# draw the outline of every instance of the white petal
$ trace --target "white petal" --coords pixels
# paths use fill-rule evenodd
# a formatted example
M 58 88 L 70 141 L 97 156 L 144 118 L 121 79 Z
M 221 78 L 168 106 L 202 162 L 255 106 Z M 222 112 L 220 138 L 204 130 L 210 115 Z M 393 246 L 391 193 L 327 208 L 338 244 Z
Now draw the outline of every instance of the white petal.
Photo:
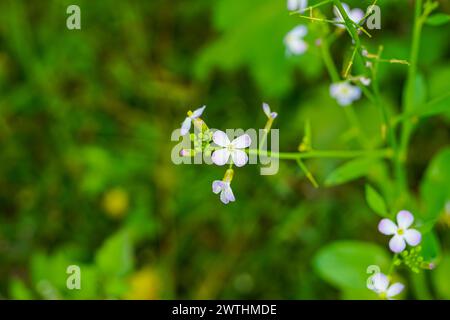
M 404 287 L 404 285 L 400 283 L 396 283 L 392 285 L 388 288 L 388 289 L 386 293 L 387 297 L 390 298 L 397 295 L 403 291 Z
M 336 98 L 338 95 L 340 89 L 341 83 L 334 83 L 330 85 L 330 93 L 331 97 Z
M 383 234 L 388 235 L 394 235 L 397 231 L 398 228 L 397 227 L 395 223 L 389 219 L 386 218 L 381 220 L 378 226 L 378 230 Z
M 296 55 L 300 55 L 304 53 L 307 50 L 308 46 L 306 42 L 301 39 L 296 39 L 292 41 L 289 41 L 288 46 L 289 51 L 293 54 Z
M 396 235 L 394 236 L 393 236 L 389 243 L 389 246 L 392 252 L 393 251 L 395 253 L 399 253 L 403 251 L 405 249 L 406 245 L 405 241 L 403 237 L 404 236 Z
M 409 211 L 403 210 L 397 214 L 397 223 L 399 228 L 406 229 L 411 226 L 414 220 L 414 218 L 412 214 Z
M 213 135 L 213 139 L 214 143 L 222 147 L 227 147 L 230 143 L 229 139 L 225 132 L 218 130 L 216 131 L 215 131 Z
M 347 106 L 351 104 L 352 102 L 352 100 L 348 97 L 339 97 L 338 96 L 337 101 L 340 106 Z
M 264 112 L 265 113 L 267 117 L 268 117 L 272 116 L 270 114 L 271 112 L 270 107 L 267 103 L 263 103 L 262 107 Z
M 191 118 L 187 117 L 183 122 L 182 124 L 180 133 L 184 136 L 185 135 L 189 132 L 191 125 Z
M 287 2 L 287 6 L 288 10 L 293 11 L 297 9 L 298 9 L 298 1 L 296 0 L 288 0 Z
M 389 283 L 387 276 L 382 273 L 378 273 L 373 276 L 372 277 L 373 285 L 375 290 L 379 292 L 383 292 L 387 290 Z
M 197 118 L 201 116 L 203 112 L 206 107 L 207 106 L 203 106 L 203 107 L 196 109 L 190 117 L 193 119 Z
M 352 86 L 350 92 L 351 90 L 351 95 L 350 93 L 351 98 L 353 101 L 356 100 L 360 99 L 360 98 L 362 94 L 362 92 L 360 88 L 356 86 Z
M 229 200 L 225 192 L 225 190 L 222 190 L 221 194 L 220 195 L 220 199 L 224 204 L 228 204 L 229 202 Z
M 226 149 L 220 149 L 215 151 L 214 151 L 211 157 L 212 160 L 214 164 L 221 166 L 226 164 L 228 161 L 230 156 L 230 152 Z
M 231 144 L 236 148 L 240 149 L 249 147 L 251 144 L 251 137 L 247 134 L 243 134 L 232 141 Z
M 274 119 L 278 116 L 278 113 L 276 112 L 272 112 L 270 116 L 273 120 Z
M 248 156 L 247 155 L 244 151 L 240 150 L 233 150 L 231 154 L 233 162 L 237 167 L 241 167 L 245 165 L 246 164 L 248 160 Z
M 414 246 L 418 245 L 421 241 L 421 233 L 418 231 L 414 229 L 407 229 L 409 230 L 405 230 L 404 238 L 409 245 Z
M 222 192 L 222 190 L 224 186 L 224 182 L 220 180 L 217 180 L 213 181 L 212 185 L 212 189 L 213 193 L 218 194 L 221 190 Z
M 365 15 L 364 13 L 361 9 L 357 8 L 356 8 L 350 11 L 349 18 L 356 23 L 358 23 L 363 19 Z
M 290 35 L 297 38 L 302 38 L 307 35 L 308 30 L 306 26 L 304 25 L 299 25 L 290 31 L 289 34 Z

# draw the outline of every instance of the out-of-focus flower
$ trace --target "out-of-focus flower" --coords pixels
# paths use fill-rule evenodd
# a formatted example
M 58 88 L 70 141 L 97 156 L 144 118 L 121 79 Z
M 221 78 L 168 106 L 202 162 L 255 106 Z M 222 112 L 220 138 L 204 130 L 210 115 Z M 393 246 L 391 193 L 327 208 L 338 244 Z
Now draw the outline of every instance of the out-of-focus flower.
M 224 204 L 228 204 L 230 202 L 234 202 L 235 198 L 231 188 L 231 183 L 234 173 L 233 169 L 228 169 L 225 174 L 223 180 L 217 180 L 213 181 L 212 185 L 212 189 L 213 193 L 218 194 L 220 193 L 220 199 Z
M 183 122 L 181 128 L 181 135 L 186 135 L 189 131 L 190 130 L 192 121 L 200 117 L 206 107 L 207 106 L 203 106 L 203 107 L 197 109 L 193 112 L 188 112 L 188 115 Z
M 409 228 L 412 224 L 414 220 L 413 215 L 409 211 L 403 210 L 397 214 L 397 225 L 391 220 L 386 218 L 381 220 L 378 226 L 378 230 L 382 233 L 386 235 L 393 235 L 389 243 L 389 246 L 392 251 L 396 253 L 402 252 L 406 247 L 406 243 L 412 246 L 418 245 L 421 241 L 421 233 L 415 229 Z
M 358 23 L 364 18 L 364 11 L 358 8 L 350 9 L 349 5 L 345 3 L 341 3 L 344 9 L 348 16 L 353 22 Z M 336 6 L 333 9 L 335 16 L 334 20 L 340 23 L 336 24 L 339 28 L 345 28 L 345 25 L 340 22 L 344 22 L 344 19 L 342 15 Z
M 361 83 L 362 84 L 365 86 L 369 86 L 371 83 L 371 79 L 366 77 L 360 77 L 359 80 Z
M 330 95 L 342 106 L 346 106 L 350 105 L 353 101 L 358 100 L 361 96 L 361 88 L 352 85 L 346 81 L 343 82 L 335 83 L 331 84 L 330 89 Z
M 297 11 L 301 13 L 302 12 L 306 9 L 308 5 L 308 1 L 306 0 L 287 0 L 287 6 L 288 10 L 293 11 Z
M 304 53 L 307 49 L 308 45 L 303 39 L 306 35 L 308 31 L 306 26 L 302 25 L 299 25 L 287 33 L 287 34 L 284 39 L 284 42 L 286 46 L 288 56 L 289 55 L 300 55 Z
M 119 218 L 123 216 L 126 212 L 128 208 L 129 204 L 129 200 L 128 193 L 124 189 L 120 188 L 115 188 L 106 192 L 103 198 L 102 203 L 103 209 L 105 210 L 106 214 L 114 218 Z
M 215 150 L 212 155 L 212 161 L 217 165 L 221 166 L 227 163 L 231 157 L 233 162 L 236 166 L 241 167 L 245 165 L 248 161 L 248 157 L 246 153 L 242 150 L 250 146 L 251 142 L 251 137 L 247 134 L 242 135 L 230 142 L 225 132 L 218 130 L 213 133 L 213 139 L 214 143 L 223 148 L 218 150 Z
M 372 285 L 367 287 L 372 290 L 378 294 L 380 298 L 385 299 L 393 300 L 393 297 L 401 293 L 404 289 L 404 285 L 398 282 L 393 284 L 389 287 L 389 279 L 385 274 L 381 273 L 377 273 L 371 277 Z
M 267 103 L 263 103 L 262 107 L 264 112 L 269 119 L 274 119 L 278 116 L 277 112 L 272 112 L 269 105 Z
M 124 295 L 123 299 L 136 300 L 152 300 L 161 299 L 160 295 L 162 287 L 162 283 L 159 275 L 157 271 L 149 267 L 140 270 L 133 274 L 129 279 L 129 291 Z

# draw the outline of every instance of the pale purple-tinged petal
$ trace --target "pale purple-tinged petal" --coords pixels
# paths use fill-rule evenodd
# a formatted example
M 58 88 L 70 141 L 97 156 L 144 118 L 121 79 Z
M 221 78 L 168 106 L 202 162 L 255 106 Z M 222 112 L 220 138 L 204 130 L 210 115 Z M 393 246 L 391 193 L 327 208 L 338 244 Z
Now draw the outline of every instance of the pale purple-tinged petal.
M 421 241 L 421 239 L 422 237 L 420 232 L 414 229 L 408 229 L 406 230 L 405 231 L 404 238 L 409 245 L 414 246 L 418 245 Z
M 221 166 L 225 165 L 228 161 L 230 156 L 230 152 L 226 149 L 220 149 L 215 151 L 214 151 L 211 157 L 212 160 L 214 164 Z
M 222 190 L 224 186 L 224 182 L 220 180 L 216 180 L 214 181 L 213 181 L 212 185 L 212 189 L 213 193 L 217 194 L 222 191 Z
M 389 287 L 386 293 L 387 297 L 390 298 L 395 296 L 402 292 L 404 288 L 404 285 L 401 283 L 397 282 Z
M 191 125 L 191 118 L 187 117 L 183 122 L 182 124 L 180 133 L 184 136 L 185 135 L 189 132 Z
M 223 191 L 222 189 L 222 192 L 220 194 L 220 199 L 224 204 L 228 204 L 229 203 L 229 199 L 228 199 L 226 194 L 224 189 Z
M 213 135 L 213 139 L 214 143 L 222 147 L 227 147 L 230 143 L 229 139 L 225 132 L 218 130 L 216 131 L 215 131 Z
M 228 186 L 225 188 L 223 192 L 224 192 L 225 196 L 230 202 L 234 202 L 235 200 L 235 198 L 230 185 L 229 183 Z
M 246 164 L 248 160 L 248 156 L 247 155 L 244 151 L 240 150 L 233 150 L 231 153 L 232 158 L 233 162 L 237 167 L 241 167 L 245 165 Z
M 267 103 L 263 103 L 262 107 L 264 112 L 268 118 L 269 117 L 271 116 L 270 112 L 271 113 L 270 107 Z
M 234 139 L 231 143 L 235 148 L 241 149 L 249 147 L 251 144 L 251 138 L 248 134 L 244 134 Z
M 383 292 L 387 290 L 389 283 L 387 276 L 382 273 L 378 273 L 373 276 L 372 277 L 373 286 L 376 292 Z
M 276 112 L 272 112 L 270 115 L 271 118 L 274 119 L 278 116 L 278 113 Z
M 339 105 L 345 107 L 343 106 L 347 106 L 350 105 L 352 103 L 352 99 L 348 97 L 339 97 L 338 96 L 337 101 Z
M 337 97 L 339 93 L 339 89 L 341 84 L 339 83 L 334 83 L 330 85 L 330 93 L 331 97 L 335 98 Z
M 397 214 L 397 221 L 398 227 L 402 229 L 406 229 L 411 226 L 414 220 L 414 218 L 412 214 L 409 211 L 403 210 Z
M 190 117 L 193 119 L 195 119 L 201 116 L 203 112 L 206 107 L 207 106 L 203 106 L 200 108 L 196 109 Z
M 389 246 L 392 252 L 393 251 L 395 253 L 399 253 L 403 251 L 405 249 L 406 245 L 405 241 L 403 237 L 404 236 L 396 235 L 392 237 L 389 243 Z
M 398 228 L 397 227 L 395 223 L 389 219 L 386 218 L 381 220 L 378 226 L 378 230 L 383 234 L 388 235 L 394 235 L 397 231 Z
M 350 92 L 351 90 L 351 94 L 350 95 L 352 100 L 356 100 L 360 99 L 360 98 L 362 94 L 362 92 L 360 88 L 356 86 L 352 86 Z
M 360 8 L 356 8 L 352 10 L 351 10 L 349 14 L 349 18 L 356 23 L 358 23 L 363 19 L 365 15 L 363 11 L 364 10 L 358 9 Z
M 292 36 L 299 38 L 303 38 L 307 34 L 308 30 L 306 26 L 304 25 L 300 25 L 296 27 L 289 32 L 289 35 Z
M 306 42 L 301 39 L 296 39 L 288 42 L 287 45 L 290 52 L 295 55 L 300 55 L 304 53 L 307 50 L 308 46 Z
M 288 10 L 293 11 L 298 9 L 298 0 L 288 0 L 287 2 L 287 6 Z

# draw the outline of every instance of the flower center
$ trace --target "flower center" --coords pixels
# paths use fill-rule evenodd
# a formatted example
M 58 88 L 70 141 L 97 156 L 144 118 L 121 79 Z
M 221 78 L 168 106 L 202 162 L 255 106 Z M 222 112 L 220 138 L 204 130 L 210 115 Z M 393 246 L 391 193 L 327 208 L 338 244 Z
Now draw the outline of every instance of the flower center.
M 349 88 L 345 87 L 342 87 L 340 91 L 341 91 L 341 94 L 346 95 L 348 95 L 349 91 Z
M 397 234 L 399 235 L 403 235 L 404 234 L 404 230 L 400 228 L 397 230 Z
M 234 150 L 234 146 L 231 144 L 230 143 L 227 147 L 227 149 L 230 153 L 231 152 Z

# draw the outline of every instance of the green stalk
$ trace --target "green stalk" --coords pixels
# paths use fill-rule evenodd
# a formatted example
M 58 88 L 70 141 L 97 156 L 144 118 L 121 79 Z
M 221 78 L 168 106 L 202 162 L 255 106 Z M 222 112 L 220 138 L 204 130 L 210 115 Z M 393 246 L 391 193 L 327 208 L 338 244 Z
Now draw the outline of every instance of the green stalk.
M 315 158 L 349 158 L 364 157 L 387 158 L 391 158 L 393 154 L 392 149 L 365 150 L 323 150 L 325 151 L 315 150 L 307 152 L 295 152 L 291 153 L 285 152 L 279 152 L 261 151 L 257 149 L 250 149 L 246 151 L 250 154 L 255 154 L 264 156 L 277 158 L 283 160 L 293 160 Z

